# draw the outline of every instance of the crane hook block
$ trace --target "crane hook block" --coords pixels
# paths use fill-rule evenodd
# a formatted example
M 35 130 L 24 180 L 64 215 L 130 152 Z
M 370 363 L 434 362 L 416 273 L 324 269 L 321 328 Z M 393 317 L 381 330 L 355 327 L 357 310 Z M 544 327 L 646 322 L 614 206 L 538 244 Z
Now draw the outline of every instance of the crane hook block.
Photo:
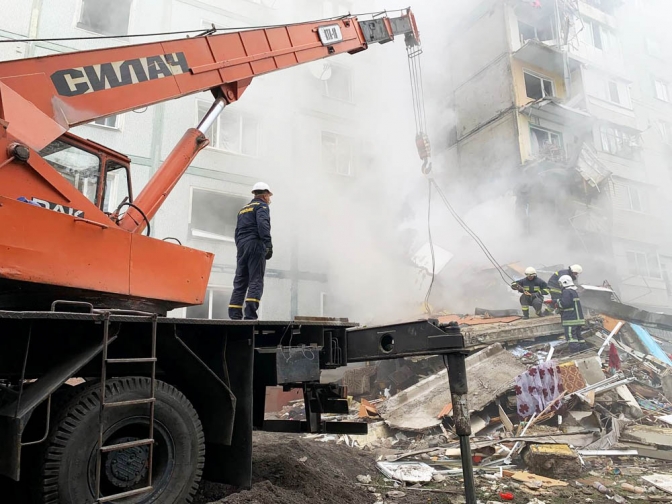
M 428 136 L 423 133 L 418 133 L 416 136 L 416 145 L 418 152 L 419 156 L 423 161 L 431 157 L 431 148 Z

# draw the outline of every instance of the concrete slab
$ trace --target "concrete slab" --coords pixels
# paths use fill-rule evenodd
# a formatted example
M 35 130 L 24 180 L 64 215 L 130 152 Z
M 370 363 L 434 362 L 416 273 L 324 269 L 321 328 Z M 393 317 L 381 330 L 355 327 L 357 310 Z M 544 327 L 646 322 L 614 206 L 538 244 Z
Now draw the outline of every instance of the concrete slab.
M 484 323 L 476 325 L 464 326 L 461 329 L 465 342 L 466 348 L 476 348 L 485 346 L 496 343 L 503 343 L 514 342 L 524 340 L 533 340 L 539 337 L 546 336 L 558 336 L 564 334 L 563 328 L 561 324 L 560 316 L 549 316 L 537 318 L 524 319 L 503 323 Z
M 451 400 L 447 371 L 442 371 L 423 380 L 390 398 L 378 407 L 379 415 L 392 427 L 403 430 L 420 431 L 440 424 L 439 414 Z M 480 411 L 490 403 L 513 387 L 515 377 L 528 369 L 499 344 L 494 344 L 466 358 L 469 392 L 468 396 L 470 411 Z

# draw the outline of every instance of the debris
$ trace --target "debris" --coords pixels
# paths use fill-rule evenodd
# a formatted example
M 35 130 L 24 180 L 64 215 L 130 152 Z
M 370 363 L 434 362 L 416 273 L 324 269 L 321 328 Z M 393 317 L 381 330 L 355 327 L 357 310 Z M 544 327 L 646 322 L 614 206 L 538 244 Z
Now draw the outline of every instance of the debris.
M 512 493 L 508 492 L 500 492 L 499 495 L 499 497 L 503 500 L 507 501 L 511 501 L 514 500 L 514 496 Z
M 308 459 L 308 457 L 304 457 L 306 456 L 299 458 L 298 461 L 302 463 L 305 463 Z
M 598 457 L 609 456 L 637 456 L 638 454 L 637 450 L 578 450 L 578 454 L 585 457 L 598 456 Z
M 358 482 L 363 484 L 367 484 L 371 483 L 372 479 L 370 475 L 356 475 L 358 476 L 356 478 Z
M 358 414 L 359 418 L 377 417 L 378 413 L 375 406 L 370 402 L 363 398 L 362 397 L 360 404 L 359 412 Z
M 565 477 L 576 477 L 581 474 L 582 466 L 579 455 L 566 444 L 531 444 L 524 456 L 524 460 L 528 468 L 536 474 L 540 474 L 544 476 L 560 478 Z
M 646 489 L 642 487 L 636 486 L 634 486 L 628 483 L 622 483 L 621 486 L 622 489 L 632 493 L 641 494 L 645 493 Z
M 601 483 L 602 482 L 596 481 L 594 482 L 593 483 L 593 487 L 603 494 L 607 494 L 608 492 L 608 488 Z
M 610 342 L 612 338 L 616 335 L 624 324 L 624 322 L 623 321 L 619 321 L 604 342 L 597 353 L 598 357 L 601 356 L 602 353 L 605 348 Z
M 393 498 L 397 499 L 405 497 L 407 495 L 403 492 L 394 490 L 386 493 L 386 497 L 389 498 Z
M 437 416 L 451 399 L 447 374 L 445 370 L 430 376 L 380 404 L 378 412 L 388 425 L 401 430 L 420 431 L 439 425 L 441 421 Z M 525 371 L 526 367 L 498 343 L 466 357 L 467 377 L 469 385 L 469 405 L 471 410 L 478 412 L 511 388 L 514 377 Z
M 508 476 L 517 481 L 524 482 L 522 483 L 538 481 L 541 482 L 543 487 L 563 487 L 568 486 L 568 483 L 554 479 L 542 476 L 524 471 L 520 471 L 514 472 L 504 471 L 504 474 Z
M 643 480 L 668 493 L 672 493 L 672 475 L 664 474 L 654 474 L 647 476 L 642 476 Z
M 513 424 L 506 413 L 503 409 L 499 403 L 498 406 L 498 410 L 500 419 L 506 431 L 506 432 L 511 433 L 513 432 Z
M 418 462 L 377 462 L 377 466 L 382 473 L 389 478 L 408 483 L 425 483 L 431 481 L 434 471 L 432 467 L 424 463 Z

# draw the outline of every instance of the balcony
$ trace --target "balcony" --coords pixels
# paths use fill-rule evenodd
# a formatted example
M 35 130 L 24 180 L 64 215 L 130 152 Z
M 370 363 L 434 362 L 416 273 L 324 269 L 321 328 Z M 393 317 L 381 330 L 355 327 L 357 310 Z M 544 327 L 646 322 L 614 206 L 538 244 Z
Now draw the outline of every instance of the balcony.
M 542 120 L 548 121 L 584 131 L 588 130 L 593 125 L 593 119 L 591 115 L 581 110 L 565 105 L 555 98 L 545 98 L 532 102 L 520 108 L 520 113 L 529 117 L 535 117 Z

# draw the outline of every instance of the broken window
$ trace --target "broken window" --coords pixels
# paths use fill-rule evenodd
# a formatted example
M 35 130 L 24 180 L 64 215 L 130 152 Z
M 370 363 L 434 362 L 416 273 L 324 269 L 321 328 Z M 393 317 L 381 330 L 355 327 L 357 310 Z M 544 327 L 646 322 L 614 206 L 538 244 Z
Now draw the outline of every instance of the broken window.
M 206 294 L 204 302 L 200 305 L 187 307 L 186 314 L 186 318 L 211 319 L 228 319 L 228 307 L 233 289 L 219 288 L 208 288 Z
M 79 21 L 77 25 L 80 28 L 103 35 L 128 35 L 130 13 L 132 0 L 117 0 L 113 1 L 105 0 L 81 0 L 81 8 Z
M 100 126 L 108 127 L 110 128 L 119 129 L 119 117 L 117 114 L 101 118 L 96 119 L 91 123 Z
M 668 83 L 659 79 L 654 79 L 655 87 L 655 94 L 657 98 L 666 102 L 669 102 L 669 87 Z
M 633 275 L 659 279 L 662 278 L 660 264 L 658 256 L 655 252 L 648 253 L 637 251 L 627 251 L 626 253 L 629 273 Z
M 342 175 L 352 175 L 353 169 L 353 142 L 351 138 L 345 136 L 323 131 L 322 134 L 322 162 L 325 169 L 330 172 Z
M 258 143 L 259 131 L 259 123 L 257 119 L 249 115 L 226 109 L 215 121 L 211 127 L 205 134 L 210 141 L 210 147 L 229 152 L 250 156 L 257 156 L 259 147 Z M 197 101 L 198 113 L 198 121 L 200 122 L 207 113 L 211 106 L 211 103 L 199 100 Z
M 531 144 L 532 156 L 561 161 L 560 160 L 564 159 L 564 150 L 562 146 L 562 139 L 561 134 L 547 130 L 532 126 L 530 126 Z
M 329 78 L 323 81 L 323 92 L 325 96 L 350 102 L 352 101 L 352 77 L 350 69 L 339 65 L 331 65 L 331 74 Z
M 540 99 L 544 97 L 550 97 L 555 96 L 554 91 L 554 85 L 552 80 L 535 75 L 526 71 L 525 70 L 524 75 L 527 97 L 534 99 Z
M 518 26 L 521 45 L 530 40 L 547 41 L 554 40 L 554 32 L 552 18 L 549 16 L 540 20 L 534 24 L 529 24 L 522 21 L 518 21 Z
M 208 190 L 192 188 L 191 203 L 191 209 L 189 223 L 190 234 L 194 237 L 225 241 L 230 241 L 234 239 L 238 213 L 241 208 L 249 202 L 249 198 Z
M 602 150 L 611 154 L 630 159 L 633 158 L 639 147 L 639 138 L 637 134 L 629 132 L 621 128 L 609 125 L 602 125 L 600 129 Z

